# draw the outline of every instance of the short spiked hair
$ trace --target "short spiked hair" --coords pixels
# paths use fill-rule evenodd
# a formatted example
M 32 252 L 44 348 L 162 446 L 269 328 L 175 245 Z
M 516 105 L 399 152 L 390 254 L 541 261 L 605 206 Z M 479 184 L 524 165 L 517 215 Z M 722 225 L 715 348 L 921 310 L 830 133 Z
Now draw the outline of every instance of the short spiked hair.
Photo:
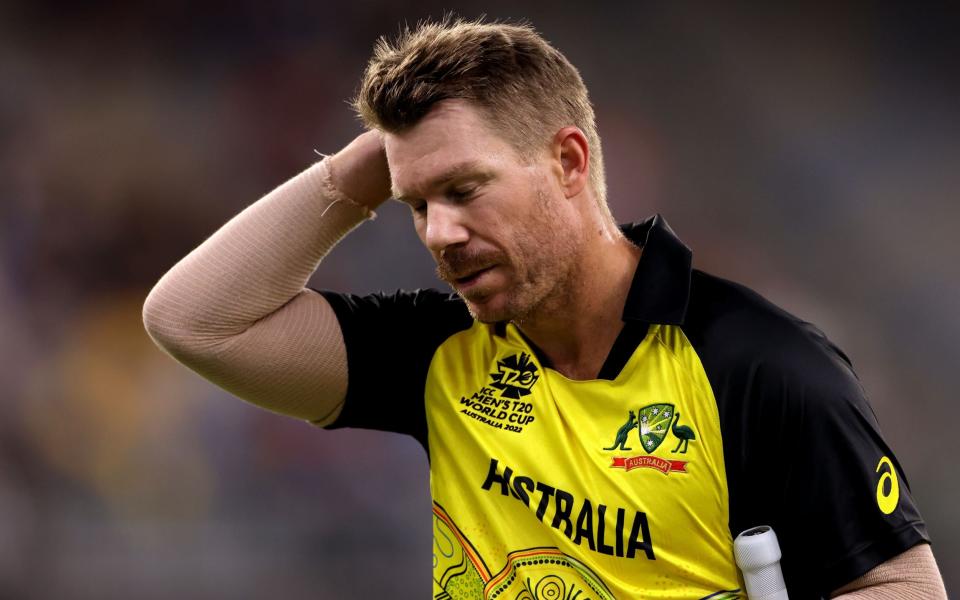
M 463 98 L 487 113 L 493 130 L 502 136 L 526 159 L 547 145 L 555 132 L 564 126 L 575 125 L 584 132 L 590 147 L 590 182 L 601 208 L 608 214 L 601 147 L 587 90 L 577 69 L 528 24 L 485 23 L 481 20 L 466 21 L 448 16 L 441 21 L 420 23 L 415 29 L 404 28 L 393 41 L 382 36 L 376 44 L 353 104 L 365 126 L 396 134 L 418 123 L 438 101 Z

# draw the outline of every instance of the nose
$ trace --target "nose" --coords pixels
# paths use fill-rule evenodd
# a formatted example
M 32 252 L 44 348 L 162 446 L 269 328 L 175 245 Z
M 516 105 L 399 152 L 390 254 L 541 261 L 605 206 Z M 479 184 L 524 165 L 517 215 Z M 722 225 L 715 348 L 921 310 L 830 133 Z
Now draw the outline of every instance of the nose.
M 442 201 L 436 201 L 429 204 L 427 208 L 426 223 L 424 233 L 424 243 L 431 252 L 439 253 L 446 248 L 454 245 L 466 243 L 469 239 L 469 231 L 464 221 L 462 210 L 458 207 Z

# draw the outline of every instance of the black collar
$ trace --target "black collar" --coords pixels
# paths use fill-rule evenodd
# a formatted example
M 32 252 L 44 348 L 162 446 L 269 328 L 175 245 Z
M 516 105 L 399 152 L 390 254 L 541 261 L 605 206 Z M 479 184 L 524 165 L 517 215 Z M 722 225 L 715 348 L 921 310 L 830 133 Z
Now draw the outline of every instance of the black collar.
M 621 226 L 622 231 L 634 243 L 643 248 L 643 252 L 634 275 L 624 308 L 623 317 L 624 322 L 634 321 L 678 325 L 683 324 L 689 301 L 692 266 L 692 252 L 676 235 L 662 217 L 658 214 L 641 222 Z

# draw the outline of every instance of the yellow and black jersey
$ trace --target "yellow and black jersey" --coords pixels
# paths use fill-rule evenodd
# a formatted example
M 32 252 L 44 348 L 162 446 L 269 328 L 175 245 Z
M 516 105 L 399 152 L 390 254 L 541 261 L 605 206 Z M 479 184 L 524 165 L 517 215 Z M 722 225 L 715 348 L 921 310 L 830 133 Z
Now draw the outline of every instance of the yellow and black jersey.
M 742 530 L 761 524 L 773 526 L 781 543 L 783 571 L 791 599 L 819 598 L 919 542 L 930 541 L 899 465 L 880 433 L 878 424 L 847 358 L 815 327 L 779 309 L 749 289 L 691 268 L 691 252 L 658 216 L 623 230 L 643 251 L 623 312 L 624 326 L 596 380 L 576 381 L 557 373 L 514 325 L 474 323 L 459 297 L 431 290 L 360 296 L 323 292 L 341 323 L 348 355 L 349 385 L 343 413 L 331 427 L 359 427 L 411 434 L 422 443 L 429 456 L 434 516 L 433 592 L 436 599 L 590 598 L 745 598 L 742 581 L 733 559 L 733 537 Z

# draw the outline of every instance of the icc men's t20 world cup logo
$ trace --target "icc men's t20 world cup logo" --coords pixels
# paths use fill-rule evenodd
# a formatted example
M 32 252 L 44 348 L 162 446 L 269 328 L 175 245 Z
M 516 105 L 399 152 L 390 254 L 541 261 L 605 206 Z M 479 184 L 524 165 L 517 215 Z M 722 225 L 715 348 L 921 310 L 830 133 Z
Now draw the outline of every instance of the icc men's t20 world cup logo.
M 509 356 L 497 362 L 497 372 L 491 374 L 491 386 L 502 391 L 499 397 L 517 399 L 530 394 L 533 386 L 540 378 L 537 365 L 533 362 L 528 354 L 522 353 Z

